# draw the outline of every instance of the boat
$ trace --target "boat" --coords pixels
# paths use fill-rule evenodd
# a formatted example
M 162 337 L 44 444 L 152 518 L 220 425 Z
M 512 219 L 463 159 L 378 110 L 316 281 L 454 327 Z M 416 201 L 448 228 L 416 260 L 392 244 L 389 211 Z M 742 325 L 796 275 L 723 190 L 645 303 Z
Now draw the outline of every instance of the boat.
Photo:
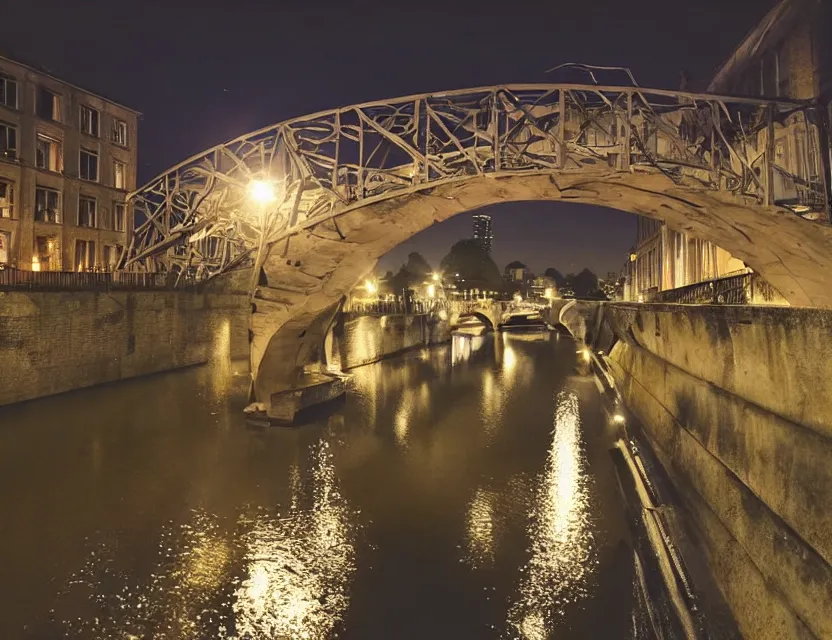
M 499 331 L 536 332 L 543 332 L 549 330 L 549 326 L 538 311 L 529 310 L 525 311 L 518 311 L 508 314 L 498 326 Z

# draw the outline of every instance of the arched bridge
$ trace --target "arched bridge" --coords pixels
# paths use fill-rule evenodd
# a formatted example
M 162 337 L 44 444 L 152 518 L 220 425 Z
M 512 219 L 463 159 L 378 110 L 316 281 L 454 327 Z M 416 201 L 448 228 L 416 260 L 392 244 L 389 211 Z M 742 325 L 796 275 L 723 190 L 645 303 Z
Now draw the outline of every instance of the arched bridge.
M 832 231 L 828 224 L 827 158 L 820 152 L 826 134 L 822 110 L 803 102 L 773 101 L 598 85 L 512 85 L 419 95 L 336 109 L 276 124 L 201 153 L 162 174 L 132 195 L 138 226 L 123 266 L 131 270 L 167 271 L 182 280 L 202 279 L 255 263 L 258 284 L 253 321 L 252 364 L 258 398 L 267 403 L 272 392 L 291 383 L 321 351 L 309 343 L 306 330 L 318 316 L 354 287 L 387 251 L 422 229 L 458 213 L 501 201 L 556 200 L 602 205 L 664 220 L 671 227 L 720 245 L 748 263 L 795 305 L 832 306 L 826 275 L 832 266 Z

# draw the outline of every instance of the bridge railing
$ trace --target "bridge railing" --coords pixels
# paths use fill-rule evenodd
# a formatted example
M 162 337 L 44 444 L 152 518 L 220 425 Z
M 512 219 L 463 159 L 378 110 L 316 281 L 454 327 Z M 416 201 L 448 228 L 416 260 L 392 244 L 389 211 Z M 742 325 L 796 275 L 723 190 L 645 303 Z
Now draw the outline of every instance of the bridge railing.
M 99 291 L 104 292 L 122 290 L 128 291 L 155 290 L 179 290 L 196 288 L 198 283 L 190 281 L 186 287 L 181 281 L 177 287 L 176 280 L 163 273 L 103 272 L 40 271 L 29 271 L 3 267 L 0 271 L 0 290 L 7 291 Z
M 236 265 L 264 236 L 269 243 L 331 220 L 354 207 L 443 184 L 489 174 L 592 171 L 648 172 L 663 176 L 671 184 L 724 192 L 762 204 L 788 206 L 805 217 L 828 219 L 817 109 L 808 103 L 695 94 L 629 87 L 563 84 L 557 85 L 508 85 L 411 96 L 351 106 L 300 117 L 256 131 L 192 157 L 131 194 L 138 224 L 125 260 L 125 268 L 145 271 L 201 268 L 200 277 L 206 278 Z M 254 179 L 274 181 L 276 197 L 265 216 L 251 200 L 248 188 Z
M 686 304 L 731 304 L 736 305 L 759 304 L 784 305 L 788 303 L 772 286 L 755 272 L 739 274 L 705 281 L 673 289 L 651 293 L 647 301 L 652 302 Z

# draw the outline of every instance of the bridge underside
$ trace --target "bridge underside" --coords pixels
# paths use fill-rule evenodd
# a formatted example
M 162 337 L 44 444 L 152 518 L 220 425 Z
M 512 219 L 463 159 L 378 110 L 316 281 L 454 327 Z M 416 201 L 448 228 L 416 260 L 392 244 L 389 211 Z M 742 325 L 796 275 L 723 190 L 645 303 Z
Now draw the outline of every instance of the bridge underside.
M 257 399 L 269 406 L 271 394 L 295 385 L 305 369 L 321 364 L 321 331 L 308 331 L 316 319 L 360 282 L 386 252 L 425 228 L 461 212 L 500 202 L 542 200 L 582 203 L 605 206 L 666 221 L 669 227 L 715 243 L 746 262 L 772 284 L 792 305 L 832 307 L 832 295 L 826 275 L 832 267 L 832 229 L 824 225 L 810 224 L 789 212 L 718 191 L 703 189 L 701 184 L 674 184 L 658 171 L 619 172 L 612 169 L 583 169 L 579 171 L 552 171 L 535 174 L 482 176 L 435 186 L 416 192 L 355 208 L 272 245 L 265 257 L 254 311 L 251 361 Z

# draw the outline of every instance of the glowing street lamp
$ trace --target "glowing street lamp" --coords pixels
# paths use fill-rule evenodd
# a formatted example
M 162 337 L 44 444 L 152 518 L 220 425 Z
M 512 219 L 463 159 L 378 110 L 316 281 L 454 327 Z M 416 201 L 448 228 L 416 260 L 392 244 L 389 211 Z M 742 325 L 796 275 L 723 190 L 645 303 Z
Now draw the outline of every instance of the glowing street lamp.
M 257 205 L 263 205 L 271 203 L 277 200 L 277 195 L 274 183 L 269 181 L 256 179 L 249 184 L 249 196 Z
M 378 289 L 377 285 L 372 281 L 368 279 L 365 283 L 365 289 L 368 295 L 372 295 L 376 293 Z
M 432 279 L 434 282 L 438 282 L 440 279 L 440 277 L 438 273 L 433 273 L 432 275 Z

